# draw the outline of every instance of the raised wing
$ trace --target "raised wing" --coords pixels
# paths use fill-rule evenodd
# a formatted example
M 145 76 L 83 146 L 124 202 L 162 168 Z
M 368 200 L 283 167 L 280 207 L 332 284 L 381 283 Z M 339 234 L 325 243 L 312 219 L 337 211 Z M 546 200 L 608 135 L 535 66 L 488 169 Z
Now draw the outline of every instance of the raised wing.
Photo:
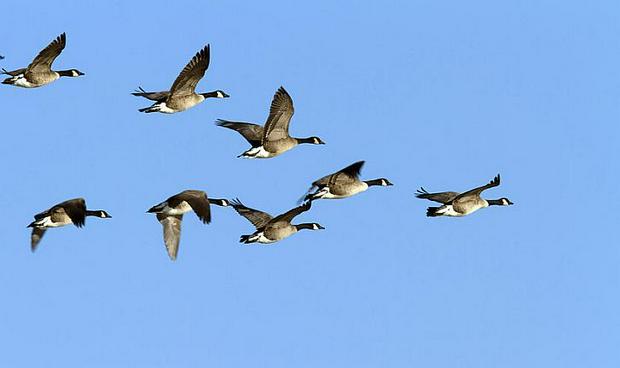
M 37 72 L 39 71 L 43 72 L 51 70 L 51 66 L 54 61 L 62 51 L 65 47 L 66 43 L 66 37 L 65 33 L 62 33 L 37 55 L 27 68 L 28 71 L 33 72 Z
M 143 97 L 153 101 L 160 102 L 162 102 L 166 100 L 170 94 L 170 91 L 150 92 L 145 91 L 142 87 L 138 87 L 136 91 L 132 93 L 132 95 L 137 96 Z
M 244 217 L 254 225 L 257 230 L 263 227 L 272 220 L 272 216 L 267 213 L 254 209 L 247 207 L 241 203 L 239 199 L 235 199 L 230 201 L 230 205 L 235 209 L 237 213 Z
M 294 208 L 290 210 L 283 214 L 279 215 L 272 220 L 271 222 L 273 223 L 277 222 L 282 221 L 290 222 L 293 218 L 304 212 L 309 210 L 311 207 L 312 202 L 311 201 L 307 201 L 306 203 L 300 206 Z
M 361 170 L 365 162 L 363 161 L 359 161 L 336 172 L 319 179 L 311 184 L 315 187 L 319 187 L 327 186 L 331 184 L 350 182 L 358 180 Z
M 210 45 L 207 45 L 195 55 L 183 69 L 170 88 L 170 93 L 174 95 L 183 95 L 194 94 L 196 86 L 198 82 L 204 75 L 209 65 L 210 59 Z
M 177 257 L 180 240 L 181 225 L 182 221 L 183 215 L 171 215 L 157 214 L 157 218 L 162 225 L 163 229 L 164 242 L 170 259 L 174 261 Z
M 269 140 L 273 141 L 283 139 L 288 137 L 289 124 L 294 112 L 293 102 L 290 96 L 284 88 L 280 87 L 275 94 L 272 101 L 269 115 L 264 127 L 263 141 Z
M 224 127 L 236 131 L 244 137 L 253 147 L 257 147 L 261 146 L 261 142 L 263 135 L 263 127 L 259 125 L 251 123 L 243 122 L 237 122 L 219 119 L 215 122 L 217 126 Z
M 500 185 L 500 177 L 499 173 L 496 177 L 487 184 L 473 189 L 463 193 L 462 193 L 454 199 L 457 200 L 461 200 L 467 197 L 474 196 L 478 196 L 485 190 L 490 188 L 495 187 Z
M 448 204 L 454 200 L 459 194 L 458 192 L 444 192 L 430 193 L 426 191 L 423 187 L 420 187 L 415 194 L 417 198 L 425 199 L 444 204 Z

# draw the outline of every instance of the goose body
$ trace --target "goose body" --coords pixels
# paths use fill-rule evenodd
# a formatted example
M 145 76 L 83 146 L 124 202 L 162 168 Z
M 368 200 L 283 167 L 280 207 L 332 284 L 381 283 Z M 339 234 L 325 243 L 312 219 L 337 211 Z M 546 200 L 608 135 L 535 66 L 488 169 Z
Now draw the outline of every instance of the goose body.
M 156 102 L 148 107 L 139 109 L 140 112 L 151 113 L 156 112 L 170 114 L 184 111 L 202 102 L 207 98 L 226 98 L 230 96 L 220 90 L 204 93 L 196 93 L 195 89 L 200 79 L 202 79 L 209 65 L 210 59 L 210 45 L 207 45 L 194 56 L 180 73 L 173 83 L 169 91 L 152 92 L 148 92 L 140 87 L 133 95 L 142 97 Z
M 323 177 L 313 182 L 309 192 L 313 192 L 306 195 L 305 200 L 326 199 L 340 199 L 349 197 L 365 191 L 371 186 L 392 186 L 388 179 L 383 178 L 365 181 L 359 179 L 361 169 L 365 161 L 359 161 L 336 172 Z
M 489 200 L 481 198 L 481 193 L 486 190 L 500 185 L 500 175 L 498 174 L 492 181 L 487 184 L 462 193 L 454 192 L 447 192 L 429 193 L 424 188 L 420 188 L 416 193 L 416 197 L 433 201 L 443 204 L 441 207 L 428 207 L 427 212 L 427 216 L 432 217 L 442 216 L 457 217 L 465 216 L 484 208 L 494 205 L 498 205 L 505 206 L 514 204 L 506 198 L 502 198 L 495 200 Z
M 289 127 L 291 119 L 294 113 L 293 101 L 287 91 L 281 86 L 276 92 L 272 100 L 269 116 L 264 126 L 245 122 L 238 122 L 219 119 L 216 123 L 219 126 L 234 130 L 240 134 L 253 146 L 237 157 L 252 158 L 270 158 L 275 157 L 303 143 L 316 144 L 325 144 L 319 137 L 299 138 L 294 138 L 289 135 Z
M 158 220 L 161 224 L 163 229 L 164 242 L 170 259 L 174 261 L 177 257 L 180 240 L 181 225 L 184 214 L 188 212 L 193 211 L 202 222 L 206 224 L 210 223 L 211 219 L 210 205 L 228 206 L 229 202 L 224 199 L 209 199 L 204 191 L 196 190 L 185 190 L 150 208 L 147 213 L 155 213 Z
M 36 56 L 34 60 L 27 67 L 10 71 L 2 69 L 3 73 L 9 75 L 9 78 L 4 79 L 2 83 L 24 88 L 36 88 L 53 82 L 63 76 L 70 77 L 77 77 L 85 74 L 75 69 L 72 69 L 59 71 L 55 71 L 51 69 L 52 64 L 66 46 L 66 34 L 62 33 Z
M 58 204 L 45 211 L 39 213 L 34 216 L 35 221 L 31 222 L 28 227 L 32 228 L 31 239 L 31 251 L 35 251 L 47 228 L 51 228 L 60 227 L 72 224 L 79 228 L 85 226 L 85 217 L 90 216 L 105 218 L 112 218 L 105 210 L 87 210 L 84 198 L 75 198 Z
M 230 202 L 231 206 L 242 216 L 252 223 L 256 229 L 255 233 L 248 235 L 241 235 L 240 242 L 247 244 L 253 243 L 270 244 L 284 239 L 303 229 L 319 230 L 324 228 L 317 223 L 306 223 L 295 225 L 291 224 L 292 219 L 298 215 L 310 209 L 312 203 L 308 202 L 301 206 L 294 208 L 279 216 L 273 217 L 267 213 L 244 206 L 238 199 Z

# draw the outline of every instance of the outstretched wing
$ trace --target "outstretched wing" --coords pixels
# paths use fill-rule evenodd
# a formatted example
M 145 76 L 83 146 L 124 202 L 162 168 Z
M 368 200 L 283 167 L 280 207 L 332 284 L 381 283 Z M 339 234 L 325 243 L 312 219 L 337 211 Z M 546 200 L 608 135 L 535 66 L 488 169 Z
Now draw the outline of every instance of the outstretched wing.
M 254 209 L 247 207 L 241 203 L 239 199 L 235 199 L 230 201 L 230 205 L 237 211 L 237 213 L 244 217 L 254 225 L 257 230 L 263 227 L 272 220 L 272 216 L 267 213 Z
M 288 132 L 290 121 L 294 113 L 293 101 L 290 96 L 284 88 L 280 87 L 275 94 L 272 101 L 269 115 L 264 128 L 263 141 L 269 140 L 273 141 L 285 138 L 289 136 Z
M 485 190 L 490 188 L 495 187 L 500 185 L 500 176 L 499 173 L 496 177 L 487 184 L 473 189 L 466 192 L 462 193 L 453 200 L 459 200 L 467 197 L 474 196 L 478 196 Z
M 183 215 L 167 215 L 158 213 L 157 218 L 162 225 L 163 229 L 164 242 L 170 259 L 174 261 L 177 257 L 180 240 L 181 225 L 182 221 Z
M 420 187 L 414 195 L 418 198 L 425 199 L 444 204 L 448 204 L 454 200 L 459 194 L 458 192 L 444 192 L 430 193 L 426 191 L 423 187 Z
M 33 72 L 43 72 L 51 70 L 51 66 L 54 61 L 57 57 L 62 51 L 65 47 L 66 43 L 66 37 L 65 33 L 62 33 L 37 55 L 27 68 L 28 71 Z
M 289 222 L 295 217 L 304 212 L 309 210 L 311 207 L 312 201 L 307 201 L 306 203 L 300 206 L 294 208 L 290 210 L 283 214 L 277 216 L 270 222 L 274 223 L 280 221 L 284 221 Z
M 166 100 L 170 94 L 170 92 L 168 91 L 150 92 L 145 91 L 142 87 L 138 87 L 138 89 L 134 92 L 132 92 L 132 95 L 137 96 L 143 97 L 153 101 L 160 102 L 162 102 Z
M 170 93 L 174 95 L 183 95 L 194 94 L 196 86 L 198 82 L 204 75 L 209 65 L 210 59 L 210 45 L 206 45 L 202 50 L 198 51 L 196 55 L 191 59 L 178 76 L 170 89 Z
M 22 68 L 11 71 L 7 71 L 6 69 L 2 68 L 2 74 L 4 74 L 9 75 L 14 77 L 25 73 L 27 69 L 28 68 Z
M 228 120 L 219 119 L 215 122 L 217 126 L 224 127 L 236 131 L 244 137 L 253 147 L 257 147 L 261 146 L 261 142 L 263 135 L 263 127 L 259 125 L 251 123 L 243 122 L 228 121 Z

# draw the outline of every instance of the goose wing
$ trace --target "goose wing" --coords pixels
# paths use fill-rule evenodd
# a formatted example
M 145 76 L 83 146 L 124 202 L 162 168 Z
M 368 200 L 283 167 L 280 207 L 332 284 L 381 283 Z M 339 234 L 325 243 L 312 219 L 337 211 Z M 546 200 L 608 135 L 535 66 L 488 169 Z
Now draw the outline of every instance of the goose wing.
M 263 141 L 269 140 L 273 141 L 283 139 L 289 137 L 289 133 L 288 133 L 290 121 L 294 113 L 293 101 L 287 91 L 282 87 L 280 87 L 275 94 L 272 101 L 269 115 L 264 127 L 263 137 Z
M 76 198 L 61 203 L 55 206 L 50 210 L 52 217 L 55 215 L 67 215 L 75 226 L 80 227 L 84 226 L 85 222 L 86 212 L 86 201 L 82 198 Z
M 62 33 L 37 55 L 27 68 L 28 71 L 33 72 L 45 72 L 51 70 L 51 66 L 54 61 L 62 51 L 65 47 L 66 43 L 66 37 L 65 33 Z
M 173 83 L 170 92 L 173 95 L 185 95 L 194 94 L 196 86 L 198 82 L 204 75 L 209 65 L 210 59 L 210 45 L 207 45 L 199 51 L 195 55 L 184 68 Z
M 312 202 L 311 201 L 307 201 L 306 203 L 300 206 L 294 208 L 282 214 L 277 216 L 270 221 L 273 223 L 283 221 L 290 223 L 293 218 L 304 212 L 308 211 L 311 207 Z
M 46 231 L 46 229 L 41 227 L 33 227 L 31 234 L 31 252 L 35 252 L 38 246 L 38 245 Z
M 211 219 L 210 206 L 207 195 L 204 191 L 194 190 L 186 190 L 168 199 L 168 203 L 171 207 L 175 207 L 183 201 L 187 202 L 190 206 L 194 212 L 202 222 L 206 224 L 210 223 Z
M 182 221 L 183 215 L 167 215 L 158 213 L 157 216 L 158 221 L 162 224 L 164 241 L 170 259 L 174 261 L 177 257 L 180 240 L 181 225 Z
M 6 69 L 2 68 L 2 74 L 4 74 L 9 75 L 14 77 L 20 75 L 20 74 L 24 74 L 27 70 L 27 68 L 22 68 L 11 71 L 7 71 Z
M 426 191 L 423 187 L 420 187 L 414 195 L 418 198 L 425 199 L 436 202 L 444 204 L 448 204 L 454 200 L 459 194 L 458 192 L 444 192 L 430 193 Z
M 238 199 L 230 200 L 230 205 L 235 209 L 237 213 L 244 217 L 254 225 L 257 230 L 263 227 L 272 220 L 272 216 L 265 212 L 254 209 L 247 207 Z
M 162 102 L 166 100 L 170 94 L 170 92 L 168 91 L 150 92 L 145 91 L 142 87 L 138 87 L 138 89 L 131 93 L 133 94 L 131 95 L 143 97 L 153 101 L 160 102 Z
M 500 184 L 500 177 L 499 173 L 496 177 L 487 184 L 462 193 L 454 199 L 454 201 L 458 201 L 467 199 L 469 197 L 475 196 L 479 196 L 483 191 L 490 188 L 499 186 Z
M 263 135 L 263 127 L 259 125 L 251 123 L 230 121 L 226 120 L 219 119 L 215 122 L 217 126 L 224 127 L 236 131 L 244 137 L 253 147 L 257 147 L 261 146 L 261 142 Z
M 360 171 L 366 161 L 358 161 L 336 172 L 319 179 L 311 184 L 315 187 L 319 187 L 331 185 L 336 184 L 341 184 L 353 182 L 359 180 Z

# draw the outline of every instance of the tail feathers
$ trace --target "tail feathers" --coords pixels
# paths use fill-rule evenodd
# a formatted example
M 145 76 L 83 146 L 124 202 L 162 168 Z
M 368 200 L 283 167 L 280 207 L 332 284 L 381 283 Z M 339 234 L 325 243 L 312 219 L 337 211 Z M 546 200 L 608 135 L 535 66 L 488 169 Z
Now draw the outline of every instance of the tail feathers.
M 148 113 L 157 112 L 158 110 L 153 108 L 153 106 L 149 106 L 149 107 L 139 109 L 138 111 Z
M 154 206 L 150 208 L 147 212 L 148 213 L 157 213 L 161 211 L 165 206 L 165 204 L 161 204 L 161 203 L 159 204 Z
M 2 84 L 14 84 L 15 80 L 15 78 L 13 77 L 9 77 L 11 78 L 7 78 L 2 81 Z
M 443 213 L 439 211 L 443 207 L 428 207 L 427 210 L 427 214 L 426 212 L 427 217 L 435 217 L 442 216 Z
M 241 243 L 245 243 L 246 244 L 250 243 L 249 239 L 250 237 L 250 235 L 242 235 L 240 238 L 239 242 Z

